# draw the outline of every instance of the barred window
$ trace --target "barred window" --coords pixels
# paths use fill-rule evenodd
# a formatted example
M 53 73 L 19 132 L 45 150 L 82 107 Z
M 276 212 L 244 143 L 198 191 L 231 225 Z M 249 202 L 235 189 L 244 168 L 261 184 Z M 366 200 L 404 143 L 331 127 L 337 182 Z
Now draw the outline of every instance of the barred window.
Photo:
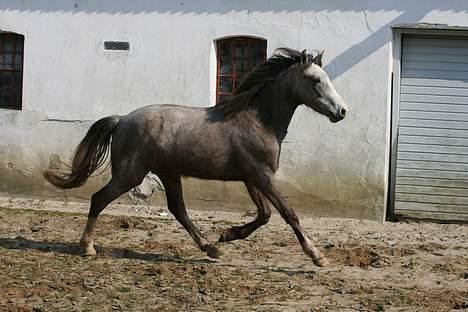
M 244 76 L 248 73 L 258 64 L 262 62 L 266 59 L 266 50 L 267 44 L 266 40 L 244 37 L 231 37 L 233 38 L 222 39 L 217 41 L 217 82 L 216 101 L 217 103 L 225 97 L 231 95 L 239 84 Z
M 0 108 L 14 109 L 18 110 L 22 110 L 22 96 L 23 74 L 24 35 L 22 35 L 11 33 L 0 33 Z

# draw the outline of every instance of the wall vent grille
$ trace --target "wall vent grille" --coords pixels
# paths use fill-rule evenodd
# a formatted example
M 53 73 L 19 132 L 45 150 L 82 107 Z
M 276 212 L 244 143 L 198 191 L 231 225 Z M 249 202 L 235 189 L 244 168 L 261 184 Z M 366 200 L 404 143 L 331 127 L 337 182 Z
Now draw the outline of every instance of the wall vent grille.
M 130 43 L 125 41 L 105 41 L 104 44 L 104 49 L 107 50 L 126 51 L 128 51 L 130 48 Z

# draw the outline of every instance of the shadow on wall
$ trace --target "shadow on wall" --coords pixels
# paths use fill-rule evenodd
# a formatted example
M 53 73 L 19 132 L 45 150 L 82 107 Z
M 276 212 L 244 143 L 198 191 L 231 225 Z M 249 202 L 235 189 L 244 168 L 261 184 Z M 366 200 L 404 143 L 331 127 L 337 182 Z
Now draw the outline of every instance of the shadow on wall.
M 358 12 L 363 14 L 363 18 L 367 19 L 367 12 L 379 12 L 391 11 L 397 13 L 396 17 L 375 31 L 369 28 L 370 35 L 365 39 L 357 43 L 330 61 L 326 68 L 332 79 L 340 76 L 352 67 L 383 46 L 391 40 L 391 32 L 390 27 L 402 23 L 416 23 L 420 21 L 431 11 L 435 10 L 459 13 L 468 12 L 468 7 L 465 1 L 442 1 L 438 0 L 418 1 L 397 0 L 393 1 L 308 1 L 304 0 L 273 2 L 269 0 L 261 0 L 253 2 L 213 0 L 141 0 L 137 2 L 125 0 L 48 0 L 41 1 L 33 0 L 23 0 L 21 1 L 10 1 L 6 4 L 2 3 L 0 11 L 16 11 L 40 13 L 46 13 L 53 12 L 109 14 L 113 15 L 154 13 L 179 15 L 188 14 L 206 15 L 215 14 L 225 14 L 231 12 L 259 12 L 263 13 L 272 12 L 312 12 L 319 13 L 342 12 Z
M 62 11 L 66 12 L 108 14 L 135 14 L 156 12 L 167 14 L 222 14 L 234 11 L 279 12 L 292 12 L 296 11 L 311 12 L 347 12 L 351 11 L 360 12 L 364 10 L 372 12 L 381 11 L 391 11 L 402 12 L 410 10 L 414 13 L 419 11 L 424 13 L 433 10 L 460 12 L 467 12 L 466 0 L 458 1 L 446 1 L 434 0 L 412 1 L 413 5 L 406 0 L 342 1 L 331 1 L 327 0 L 319 1 L 300 0 L 275 2 L 268 0 L 258 0 L 254 2 L 240 1 L 210 0 L 157 0 L 141 0 L 137 1 L 119 0 L 28 0 L 15 1 L 10 0 L 7 4 L 3 3 L 1 10 L 10 10 L 52 12 Z M 458 3 L 460 8 L 455 7 Z

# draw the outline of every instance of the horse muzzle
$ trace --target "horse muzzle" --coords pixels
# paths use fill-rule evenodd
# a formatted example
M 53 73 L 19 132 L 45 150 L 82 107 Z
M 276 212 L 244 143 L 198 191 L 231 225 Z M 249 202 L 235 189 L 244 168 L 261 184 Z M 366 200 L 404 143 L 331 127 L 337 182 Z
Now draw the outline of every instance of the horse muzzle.
M 342 107 L 336 114 L 332 115 L 329 116 L 329 120 L 333 123 L 336 123 L 344 119 L 346 115 L 347 109 Z

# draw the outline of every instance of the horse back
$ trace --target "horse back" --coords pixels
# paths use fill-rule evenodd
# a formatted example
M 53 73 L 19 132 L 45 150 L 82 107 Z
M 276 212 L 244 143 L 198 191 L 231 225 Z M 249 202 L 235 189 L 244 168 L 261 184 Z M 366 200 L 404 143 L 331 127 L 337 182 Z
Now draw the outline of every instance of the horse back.
M 233 124 L 228 125 L 229 121 L 214 121 L 209 118 L 208 109 L 204 108 L 189 107 L 174 105 L 163 105 L 161 106 L 148 106 L 137 110 L 122 118 L 120 128 L 125 130 L 119 132 L 121 141 L 131 141 L 133 146 L 142 154 L 148 155 L 151 160 L 151 170 L 156 173 L 175 173 L 186 176 L 191 176 L 206 179 L 235 180 L 242 179 L 238 165 L 237 153 L 235 141 L 239 138 L 238 128 Z M 117 143 L 120 138 L 116 138 Z

